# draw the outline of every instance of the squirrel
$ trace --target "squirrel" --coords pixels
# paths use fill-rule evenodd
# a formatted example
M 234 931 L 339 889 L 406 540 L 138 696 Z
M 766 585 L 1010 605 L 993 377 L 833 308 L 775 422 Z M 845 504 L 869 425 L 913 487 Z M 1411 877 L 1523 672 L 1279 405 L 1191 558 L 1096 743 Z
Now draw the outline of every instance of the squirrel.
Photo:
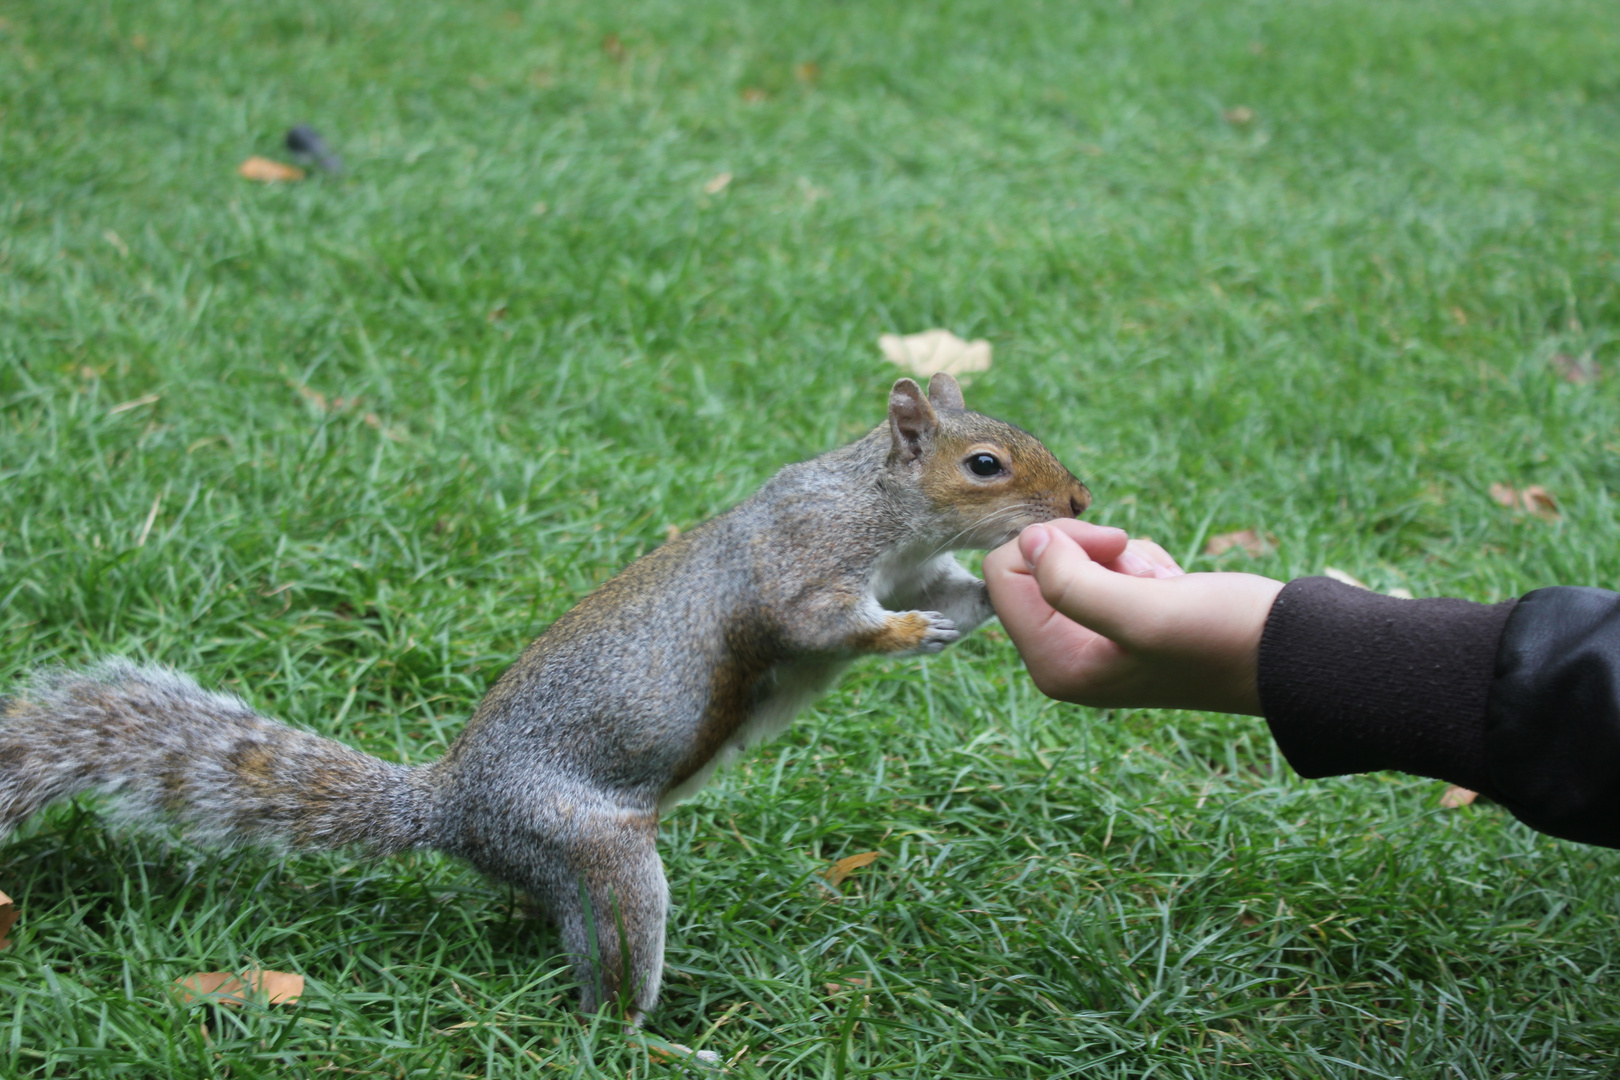
M 1091 494 L 1033 435 L 968 409 L 956 380 L 938 373 L 924 395 L 916 381 L 900 378 L 890 391 L 887 421 L 853 443 L 780 470 L 746 501 L 646 553 L 558 618 L 495 683 L 441 759 L 417 766 L 394 764 L 258 714 L 236 696 L 206 691 L 184 675 L 115 658 L 81 672 L 45 671 L 0 700 L 0 838 L 50 802 L 92 790 L 111 794 L 114 814 L 135 823 L 177 823 L 189 839 L 209 845 L 270 844 L 286 849 L 360 848 L 377 857 L 423 847 L 443 851 L 520 890 L 558 925 L 588 1014 L 609 1003 L 636 1025 L 655 1004 L 662 972 L 668 889 L 656 846 L 659 815 L 700 788 L 721 763 L 776 734 L 855 657 L 935 653 L 993 615 L 984 586 L 951 553 L 1000 545 L 1027 525 L 1083 513 Z

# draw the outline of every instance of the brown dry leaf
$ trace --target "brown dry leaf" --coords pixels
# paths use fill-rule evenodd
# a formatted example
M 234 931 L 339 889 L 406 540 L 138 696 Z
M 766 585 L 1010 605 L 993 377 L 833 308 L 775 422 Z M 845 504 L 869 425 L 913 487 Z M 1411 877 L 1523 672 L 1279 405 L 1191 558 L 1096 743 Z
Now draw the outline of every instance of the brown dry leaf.
M 1603 373 L 1589 350 L 1578 357 L 1565 353 L 1555 353 L 1549 361 L 1566 381 L 1577 384 L 1589 384 L 1598 380 Z
M 208 972 L 195 974 L 175 981 L 182 1003 L 216 997 L 224 1004 L 240 1004 L 246 1002 L 250 994 L 264 994 L 271 1005 L 297 1002 L 304 991 L 305 980 L 301 975 L 270 970 L 252 969 L 240 974 L 225 972 Z
M 9 938 L 9 932 L 20 916 L 10 897 L 0 891 L 0 951 L 8 948 L 12 943 Z
M 942 372 L 956 376 L 987 370 L 991 365 L 991 344 L 986 340 L 965 341 L 949 331 L 937 328 L 909 335 L 884 334 L 879 337 L 879 346 L 888 360 L 916 375 L 925 377 Z
M 617 34 L 609 33 L 602 38 L 601 47 L 604 54 L 615 62 L 622 62 L 626 55 L 626 47 Z
M 1277 543 L 1276 538 L 1269 535 L 1263 537 L 1251 528 L 1238 531 L 1220 534 L 1209 538 L 1204 549 L 1204 555 L 1217 556 L 1238 547 L 1251 556 L 1257 557 L 1274 552 Z
M 747 87 L 741 93 L 741 98 L 745 103 L 754 104 L 760 103 L 766 100 L 768 96 L 764 89 L 756 87 Z
M 1555 520 L 1560 516 L 1555 497 L 1542 485 L 1531 485 L 1521 490 L 1502 483 L 1492 483 L 1489 489 L 1489 495 L 1496 502 L 1507 509 L 1526 512 L 1546 520 Z
M 1245 106 L 1237 106 L 1224 112 L 1223 116 L 1227 122 L 1235 126 L 1246 126 L 1255 120 L 1256 114 L 1252 108 Z
M 808 85 L 814 85 L 820 79 L 820 67 L 815 61 L 806 61 L 795 65 L 793 72 L 796 79 L 801 83 Z
M 840 982 L 828 982 L 823 984 L 827 996 L 831 997 L 849 989 L 857 989 L 865 987 L 867 980 L 863 977 L 849 977 Z
M 826 880 L 833 888 L 837 888 L 856 870 L 870 864 L 880 857 L 881 852 L 871 851 L 847 856 L 838 860 L 825 872 Z
M 1476 792 L 1453 784 L 1447 788 L 1441 797 L 1440 804 L 1441 808 L 1454 809 L 1472 804 L 1478 796 Z
M 1532 485 L 1521 492 L 1521 501 L 1524 509 L 1531 513 L 1548 520 L 1556 519 L 1559 515 L 1555 498 L 1548 490 L 1539 485 Z
M 239 174 L 246 179 L 266 183 L 290 181 L 298 181 L 305 178 L 305 172 L 300 168 L 255 155 L 242 162 L 238 169 Z
M 705 183 L 703 188 L 704 192 L 711 195 L 718 194 L 726 189 L 734 178 L 730 172 L 721 172 Z

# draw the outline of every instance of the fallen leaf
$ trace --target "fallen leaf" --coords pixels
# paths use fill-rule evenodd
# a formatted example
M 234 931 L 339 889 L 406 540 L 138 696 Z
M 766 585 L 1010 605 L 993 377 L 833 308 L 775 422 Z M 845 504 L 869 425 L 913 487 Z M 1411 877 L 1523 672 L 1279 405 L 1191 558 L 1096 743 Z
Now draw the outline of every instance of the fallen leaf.
M 814 85 L 820 79 L 820 69 L 818 64 L 812 61 L 805 61 L 796 65 L 793 70 L 795 78 L 801 83 L 808 85 Z
M 114 406 L 109 410 L 108 415 L 116 415 L 132 409 L 157 402 L 161 397 L 161 393 L 152 393 L 138 398 L 123 402 Z
M 947 330 L 937 328 L 909 335 L 884 334 L 879 337 L 880 348 L 887 359 L 914 374 L 925 377 L 941 372 L 956 376 L 987 370 L 991 365 L 991 344 L 986 340 L 978 339 L 968 343 Z
M 721 172 L 705 183 L 703 188 L 704 192 L 711 195 L 718 194 L 726 189 L 734 178 L 730 172 Z
M 1226 121 L 1235 126 L 1246 126 L 1254 121 L 1256 114 L 1252 108 L 1245 106 L 1237 106 L 1225 111 L 1223 115 Z
M 1459 306 L 1452 306 L 1449 311 L 1450 316 L 1457 325 L 1462 326 L 1468 325 L 1469 320 L 1465 311 Z
M 1342 570 L 1330 566 L 1324 567 L 1323 575 L 1341 583 L 1365 590 L 1369 590 L 1369 586 L 1354 576 Z
M 225 1004 L 240 1004 L 246 1002 L 250 994 L 264 994 L 269 1004 L 293 1003 L 299 1000 L 304 990 L 305 981 L 302 975 L 268 970 L 253 969 L 240 974 L 225 972 L 208 972 L 195 974 L 175 981 L 183 1003 L 214 998 Z
M 863 977 L 849 977 L 841 982 L 828 982 L 823 984 L 827 996 L 832 997 L 848 989 L 857 989 L 865 986 L 867 980 Z
M 1578 357 L 1562 352 L 1554 354 L 1549 361 L 1566 381 L 1577 384 L 1588 384 L 1597 381 L 1603 373 L 1589 350 Z
M 1503 483 L 1492 483 L 1489 489 L 1489 496 L 1500 505 L 1508 509 L 1526 512 L 1546 520 L 1555 520 L 1560 516 L 1555 497 L 1542 485 L 1531 485 L 1523 489 L 1517 489 Z
M 617 34 L 609 33 L 602 38 L 601 47 L 603 53 L 615 62 L 622 62 L 626 55 L 626 47 Z
M 299 168 L 256 155 L 248 158 L 238 168 L 239 174 L 246 179 L 266 183 L 301 180 L 305 178 L 305 171 Z
M 9 948 L 12 943 L 8 936 L 11 929 L 20 916 L 11 898 L 0 891 L 0 951 Z
M 742 100 L 747 103 L 754 104 L 765 101 L 768 95 L 766 91 L 757 87 L 748 87 L 743 90 L 741 94 Z
M 1532 485 L 1521 492 L 1521 502 L 1525 509 L 1531 513 L 1548 520 L 1556 519 L 1559 515 L 1556 501 L 1548 490 L 1538 485 Z
M 1472 804 L 1478 796 L 1476 792 L 1453 784 L 1447 788 L 1441 797 L 1440 804 L 1441 808 L 1454 809 Z
M 826 881 L 834 888 L 838 888 L 845 879 L 856 870 L 872 863 L 880 856 L 881 852 L 871 851 L 848 856 L 838 860 L 825 872 Z
M 1256 557 L 1268 554 L 1276 549 L 1276 538 L 1268 535 L 1263 537 L 1251 528 L 1238 531 L 1220 534 L 1209 538 L 1204 549 L 1204 554 L 1210 556 L 1218 556 L 1237 547 L 1251 556 Z
M 506 305 L 502 304 L 491 309 L 486 316 L 487 322 L 494 323 L 502 320 L 506 317 L 508 310 Z

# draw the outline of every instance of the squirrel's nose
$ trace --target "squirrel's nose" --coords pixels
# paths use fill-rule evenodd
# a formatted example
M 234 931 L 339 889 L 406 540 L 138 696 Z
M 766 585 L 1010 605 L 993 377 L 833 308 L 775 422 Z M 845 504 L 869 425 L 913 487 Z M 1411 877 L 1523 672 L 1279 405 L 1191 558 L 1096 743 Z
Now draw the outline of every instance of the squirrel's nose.
M 1079 517 L 1091 503 L 1091 496 L 1089 491 L 1082 486 L 1077 493 L 1072 495 L 1069 500 L 1072 516 Z

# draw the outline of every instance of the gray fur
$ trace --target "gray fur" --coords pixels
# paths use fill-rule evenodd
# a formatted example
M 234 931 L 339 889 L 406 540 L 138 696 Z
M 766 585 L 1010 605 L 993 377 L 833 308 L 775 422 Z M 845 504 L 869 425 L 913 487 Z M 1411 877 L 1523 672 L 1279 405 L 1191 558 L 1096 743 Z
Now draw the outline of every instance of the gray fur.
M 1015 428 L 963 409 L 955 380 L 937 375 L 926 400 L 912 380 L 900 380 L 891 394 L 890 422 L 852 444 L 782 470 L 747 501 L 640 558 L 557 620 L 493 686 L 442 760 L 416 768 L 388 764 L 337 743 L 261 717 L 235 697 L 204 691 L 185 676 L 113 659 L 81 674 L 47 673 L 0 702 L 0 836 L 47 803 L 93 789 L 111 794 L 120 817 L 135 822 L 178 822 L 190 837 L 213 844 L 268 843 L 288 848 L 363 847 L 379 855 L 422 846 L 440 849 L 522 889 L 558 922 L 581 983 L 585 1010 L 616 1000 L 637 1020 L 656 1001 L 669 894 L 656 848 L 658 814 L 699 787 L 719 764 L 743 748 L 775 734 L 858 655 L 937 651 L 992 615 L 983 584 L 963 570 L 949 551 L 997 544 L 1030 523 L 1080 512 L 1090 495 L 1036 440 Z M 969 474 L 963 455 L 987 446 L 1006 459 L 1008 475 L 987 480 Z

